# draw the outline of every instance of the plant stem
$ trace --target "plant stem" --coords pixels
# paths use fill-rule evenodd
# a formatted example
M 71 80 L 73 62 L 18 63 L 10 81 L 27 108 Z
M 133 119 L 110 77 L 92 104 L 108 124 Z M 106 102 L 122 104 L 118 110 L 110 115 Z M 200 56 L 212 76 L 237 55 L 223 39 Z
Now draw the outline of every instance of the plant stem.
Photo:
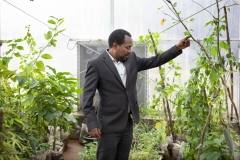
M 166 106 L 164 98 L 162 99 L 163 101 L 163 109 L 164 107 L 165 120 L 167 124 L 167 132 L 169 136 L 170 134 L 170 127 L 169 122 L 167 116 L 168 118 L 168 112 L 167 114 Z
M 41 51 L 39 51 L 39 53 L 36 59 L 33 64 L 34 65 L 37 61 L 40 56 L 47 47 L 49 47 L 49 45 L 56 36 L 57 28 L 58 28 L 58 24 L 57 22 L 55 29 L 54 30 L 54 34 L 53 35 L 46 45 L 45 45 Z
M 227 42 L 229 46 L 228 51 L 230 62 L 231 62 L 231 59 L 233 56 L 231 51 L 230 40 L 229 32 L 228 23 L 227 15 L 226 6 L 224 6 L 225 21 L 226 27 L 226 32 Z M 231 96 L 233 99 L 234 94 L 233 87 L 233 68 L 232 63 L 230 63 L 230 83 L 231 87 L 230 88 Z M 233 106 L 231 103 L 231 113 L 230 111 L 231 117 L 231 121 L 233 117 Z
M 53 151 L 55 151 L 56 141 L 56 136 L 55 138 L 56 134 L 56 127 L 57 129 L 56 122 L 56 118 L 54 118 L 54 125 L 53 138 L 54 138 L 53 141 Z
M 217 54 L 219 63 L 220 63 L 224 70 L 226 70 L 223 68 L 225 68 L 223 64 L 222 65 L 222 61 L 220 51 L 219 40 L 220 42 L 219 37 L 219 29 L 220 15 L 219 5 L 218 0 L 216 0 L 217 10 L 217 12 L 216 25 L 217 23 L 216 27 L 216 31 L 217 45 Z
M 200 143 L 198 151 L 198 160 L 200 160 L 200 157 L 202 153 L 203 144 L 205 135 L 207 128 L 207 127 L 209 124 L 212 111 L 213 106 L 211 104 L 209 105 L 206 103 L 206 105 L 208 105 L 209 110 L 207 119 L 203 129 L 202 135 L 200 141 Z M 207 96 L 205 88 L 204 89 L 204 96 L 206 100 L 206 102 L 208 101 L 207 98 Z
M 166 121 L 171 130 L 173 142 L 174 143 L 176 142 L 175 138 L 174 129 L 173 131 L 173 126 L 172 117 L 170 109 L 169 104 L 166 98 L 163 98 L 163 102 L 167 102 L 162 104 L 164 104 L 164 108 L 167 108 L 169 119 L 169 125 L 168 122 L 168 118 L 165 119 L 167 119 Z M 153 38 L 150 30 L 148 30 L 149 32 L 150 37 L 154 48 L 155 54 L 155 55 L 159 54 L 157 52 L 157 48 L 155 42 Z M 162 89 L 166 89 L 165 88 L 164 78 L 162 74 L 160 72 L 160 76 L 163 81 L 162 84 Z M 159 71 L 161 68 L 161 66 L 159 66 Z M 167 115 L 166 116 L 167 118 Z

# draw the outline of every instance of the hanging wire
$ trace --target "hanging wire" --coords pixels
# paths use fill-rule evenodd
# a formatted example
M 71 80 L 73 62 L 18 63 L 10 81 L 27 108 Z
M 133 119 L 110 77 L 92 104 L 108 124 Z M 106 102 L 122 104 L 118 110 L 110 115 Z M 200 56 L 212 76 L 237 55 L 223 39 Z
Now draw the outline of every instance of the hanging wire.
M 50 28 L 53 28 L 47 24 L 43 22 L 37 18 L 33 16 L 25 11 L 14 5 L 6 0 L 3 1 L 7 3 L 10 5 L 20 11 L 32 18 L 44 25 Z M 68 46 L 70 41 L 75 41 L 71 38 L 69 38 L 71 37 L 63 33 L 59 33 L 69 39 L 68 44 L 67 42 L 67 47 L 69 50 L 73 50 L 76 46 L 76 42 L 73 48 L 69 48 L 69 46 Z
M 71 37 L 63 33 L 59 33 L 69 39 L 67 44 L 67 48 L 70 50 L 73 50 L 76 46 L 77 42 L 78 43 L 83 46 L 93 51 L 98 54 L 100 54 L 100 53 L 90 48 L 85 45 L 80 43 L 79 40 L 70 38 Z M 46 26 L 50 28 L 52 27 L 47 24 L 43 22 L 37 18 L 33 16 L 25 11 L 14 5 L 6 0 L 3 1 L 5 2 L 22 12 L 32 18 Z M 194 16 L 211 7 L 217 3 L 214 3 L 210 5 L 195 13 L 189 16 L 182 20 L 184 21 Z M 162 31 L 159 33 L 162 33 L 166 31 L 179 24 L 181 22 L 177 22 L 179 23 L 176 23 Z M 69 48 L 69 45 L 70 41 L 77 41 L 74 46 L 73 48 Z M 219 0 L 220 3 L 223 0 Z
M 79 42 L 79 40 L 70 38 L 71 37 L 63 33 L 59 33 L 69 39 L 67 43 L 67 47 L 69 50 L 73 50 L 76 47 L 77 43 L 98 54 L 102 54 L 98 52 L 87 46 L 82 43 Z M 16 6 L 6 0 L 3 1 L 7 3 L 10 5 L 20 11 L 32 18 L 39 22 L 40 23 L 50 28 L 52 27 L 47 24 L 43 22 L 37 18 L 28 13 Z M 195 13 L 183 19 L 183 21 L 184 21 L 200 13 L 208 8 L 209 8 L 216 4 L 217 3 L 214 3 L 210 5 Z M 176 23 L 162 31 L 159 33 L 162 33 L 166 31 L 179 24 L 181 22 L 178 22 Z M 73 48 L 69 48 L 69 45 L 70 41 L 76 41 L 76 42 Z M 77 75 L 82 73 L 86 71 L 85 69 L 84 71 L 80 71 L 82 72 L 75 74 Z M 223 0 L 219 0 L 220 3 Z M 143 74 L 142 76 L 144 76 Z M 152 81 L 154 81 L 153 79 Z
M 69 39 L 67 44 L 67 48 L 70 50 L 72 50 L 76 47 L 77 41 L 75 44 L 73 48 L 69 48 L 69 42 L 74 40 L 70 39 Z
M 40 20 L 36 18 L 30 14 L 24 11 L 18 7 L 12 4 L 6 0 L 4 0 L 4 1 L 15 8 L 19 10 L 25 14 L 31 17 L 37 21 L 41 23 L 50 28 L 51 28 L 50 26 Z M 214 3 L 210 5 L 195 13 L 183 19 L 183 21 L 184 21 L 196 15 L 209 8 L 216 4 L 217 3 Z M 162 31 L 159 33 L 162 33 L 166 31 L 179 24 L 181 22 L 178 22 L 176 23 Z M 62 33 L 59 33 L 68 38 L 69 38 L 68 45 L 70 41 L 74 41 L 75 40 L 66 35 Z M 75 44 L 74 48 L 71 49 L 69 48 L 71 50 L 75 48 L 76 44 Z M 219 0 L 220 3 L 222 0 Z

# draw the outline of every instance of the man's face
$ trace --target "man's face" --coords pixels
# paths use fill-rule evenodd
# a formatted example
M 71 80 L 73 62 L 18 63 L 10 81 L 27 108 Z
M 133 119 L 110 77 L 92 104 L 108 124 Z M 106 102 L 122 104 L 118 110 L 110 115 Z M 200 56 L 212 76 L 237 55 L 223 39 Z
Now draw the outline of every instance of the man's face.
M 125 34 L 125 39 L 123 44 L 121 45 L 117 45 L 116 50 L 116 56 L 117 56 L 119 61 L 124 62 L 128 59 L 129 54 L 131 53 L 131 49 L 133 45 L 133 41 L 132 38 L 126 35 Z

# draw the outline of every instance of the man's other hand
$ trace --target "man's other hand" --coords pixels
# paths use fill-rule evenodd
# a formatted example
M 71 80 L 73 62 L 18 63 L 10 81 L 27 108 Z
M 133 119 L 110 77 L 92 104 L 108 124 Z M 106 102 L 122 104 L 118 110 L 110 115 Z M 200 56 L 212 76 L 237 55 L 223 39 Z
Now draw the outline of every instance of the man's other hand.
M 95 128 L 90 131 L 89 132 L 89 133 L 91 136 L 92 137 L 99 139 L 101 134 L 100 129 L 99 128 Z

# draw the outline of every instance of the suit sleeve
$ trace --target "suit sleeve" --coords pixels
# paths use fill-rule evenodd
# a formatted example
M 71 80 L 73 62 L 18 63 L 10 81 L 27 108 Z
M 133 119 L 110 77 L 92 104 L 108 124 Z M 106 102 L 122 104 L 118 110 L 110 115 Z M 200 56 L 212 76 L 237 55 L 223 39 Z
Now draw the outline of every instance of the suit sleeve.
M 164 52 L 163 53 L 150 58 L 141 58 L 137 57 L 138 71 L 140 71 L 152 68 L 157 67 L 166 63 L 173 59 L 182 53 L 182 50 L 178 50 L 175 44 L 174 46 Z
M 92 60 L 88 64 L 86 73 L 85 78 L 85 82 L 83 90 L 83 111 L 85 120 L 89 131 L 95 128 L 99 128 L 99 126 L 96 114 L 95 108 L 93 105 L 93 100 L 97 87 L 99 78 L 97 69 Z

